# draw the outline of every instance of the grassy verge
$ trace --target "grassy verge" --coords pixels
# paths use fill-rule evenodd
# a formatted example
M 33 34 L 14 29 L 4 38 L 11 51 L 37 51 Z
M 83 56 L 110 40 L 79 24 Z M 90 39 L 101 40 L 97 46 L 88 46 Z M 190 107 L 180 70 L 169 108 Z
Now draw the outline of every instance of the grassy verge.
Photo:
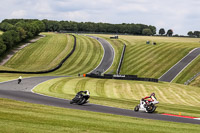
M 173 82 L 180 83 L 184 84 L 187 80 L 191 78 L 199 72 L 200 72 L 199 68 L 200 66 L 200 56 L 198 57 L 188 66 L 173 80 Z M 197 83 L 197 80 L 196 81 Z M 200 82 L 199 83 L 200 85 Z
M 70 57 L 63 65 L 60 69 L 54 72 L 53 73 L 53 74 L 60 75 L 76 75 L 90 72 L 99 65 L 100 62 L 103 56 L 103 49 L 101 45 L 96 40 L 89 37 L 80 35 L 76 35 L 77 39 L 77 46 L 75 51 Z
M 200 76 L 199 76 L 189 85 L 200 87 Z
M 12 68 L 18 70 L 29 71 L 33 71 L 46 70 L 55 67 L 71 50 L 73 46 L 73 37 L 69 35 L 62 34 L 48 33 L 43 33 L 47 36 L 46 37 L 39 40 L 35 43 L 33 43 L 21 50 L 12 57 L 4 66 Z
M 47 70 L 54 67 L 58 65 L 63 58 L 70 52 L 73 47 L 74 44 L 73 37 L 69 35 L 63 34 L 45 33 L 46 37 L 37 41 L 37 42 L 28 46 L 20 51 L 8 61 L 5 65 L 5 67 L 12 68 L 16 70 L 31 71 Z M 54 72 L 49 74 L 44 74 L 47 75 L 78 75 L 78 73 L 87 73 L 91 71 L 98 66 L 103 56 L 103 49 L 99 43 L 95 40 L 89 37 L 76 35 L 77 39 L 77 44 L 75 52 L 71 55 L 69 59 L 64 63 L 60 69 Z
M 5 99 L 0 98 L 0 132 L 7 133 L 13 132 L 17 133 L 19 132 L 40 133 L 49 132 L 47 133 L 56 132 L 60 133 L 65 132 L 96 132 L 94 133 L 101 132 L 135 132 L 139 133 L 146 132 L 164 132 L 189 133 L 187 132 L 193 133 L 200 131 L 199 125 L 169 122 L 154 120 L 142 119 L 115 115 L 85 111 L 69 109 L 60 108 L 41 105 L 27 103 Z
M 150 93 L 155 92 L 158 99 L 160 103 L 157 109 L 158 113 L 170 113 L 177 114 L 182 111 L 182 115 L 189 115 L 193 116 L 200 117 L 200 98 L 198 94 L 200 93 L 200 89 L 198 87 L 186 86 L 178 84 L 162 83 L 138 82 L 140 81 L 128 81 L 105 79 L 80 78 L 59 78 L 57 79 L 50 80 L 41 84 L 34 89 L 35 92 L 56 97 L 69 99 L 73 98 L 76 93 L 81 90 L 89 90 L 91 93 L 91 98 L 90 102 L 94 103 L 99 104 L 117 107 L 123 108 L 132 109 L 138 104 L 140 99 L 143 97 L 150 95 Z
M 141 77 L 145 77 L 158 78 L 171 67 L 182 58 L 191 50 L 194 48 L 199 47 L 199 39 L 191 38 L 181 38 L 159 37 L 135 36 L 131 36 L 119 35 L 119 40 L 127 45 L 124 61 L 122 67 L 121 74 L 129 74 L 138 75 Z M 150 45 L 146 44 L 147 39 L 148 40 L 152 43 L 156 41 L 157 45 Z M 106 37 L 108 38 L 112 35 L 100 35 Z

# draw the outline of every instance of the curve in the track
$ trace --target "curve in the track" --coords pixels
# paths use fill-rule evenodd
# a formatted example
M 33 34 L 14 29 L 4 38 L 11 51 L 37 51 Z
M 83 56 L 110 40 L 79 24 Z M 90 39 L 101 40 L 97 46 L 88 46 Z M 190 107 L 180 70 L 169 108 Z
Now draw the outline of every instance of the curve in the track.
M 197 48 L 193 50 L 182 59 L 177 63 L 170 69 L 164 74 L 159 78 L 160 81 L 171 82 L 175 79 L 178 74 L 182 72 L 180 71 L 182 71 L 196 58 L 200 55 L 200 48 Z
M 115 54 L 114 49 L 110 43 L 103 39 L 102 38 L 93 36 L 87 35 L 88 36 L 94 39 L 95 39 L 100 42 L 101 46 L 102 45 L 104 49 L 104 55 L 102 59 L 100 64 L 93 70 L 89 73 L 96 73 L 98 71 L 102 73 L 104 73 L 106 71 L 112 66 L 114 59 Z
M 158 114 L 151 114 L 145 113 L 135 112 L 132 110 L 123 109 L 105 106 L 93 104 L 87 104 L 82 106 L 78 105 L 73 105 L 69 103 L 69 100 L 60 99 L 42 95 L 33 93 L 31 92 L 32 88 L 40 83 L 50 79 L 57 78 L 56 76 L 51 76 L 53 77 L 36 77 L 23 79 L 22 84 L 17 84 L 17 80 L 10 81 L 8 82 L 0 83 L 0 97 L 12 99 L 26 102 L 40 104 L 54 106 L 66 108 L 76 109 L 83 110 L 98 112 L 114 114 L 119 115 L 134 117 L 149 119 L 160 120 L 168 121 L 185 123 L 200 124 L 200 121 L 198 120 L 185 118 L 169 116 Z

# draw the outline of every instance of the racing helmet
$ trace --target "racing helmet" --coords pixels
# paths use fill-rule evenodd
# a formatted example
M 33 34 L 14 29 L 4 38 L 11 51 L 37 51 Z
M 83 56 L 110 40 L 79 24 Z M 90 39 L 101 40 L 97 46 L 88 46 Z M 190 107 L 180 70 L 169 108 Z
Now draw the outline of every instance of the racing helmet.
M 155 95 L 154 91 L 151 95 L 151 96 L 155 96 Z
M 90 95 L 90 93 L 87 89 L 86 91 L 86 95 Z

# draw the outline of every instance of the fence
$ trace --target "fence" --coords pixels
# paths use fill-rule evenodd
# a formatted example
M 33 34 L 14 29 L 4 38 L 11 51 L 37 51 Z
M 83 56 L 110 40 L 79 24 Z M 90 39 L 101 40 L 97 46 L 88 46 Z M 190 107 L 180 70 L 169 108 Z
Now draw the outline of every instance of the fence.
M 128 80 L 132 80 L 143 81 L 158 82 L 158 79 L 150 78 L 141 78 L 136 76 L 138 75 L 119 75 L 105 74 L 103 76 L 92 73 L 90 74 L 86 74 L 86 77 L 96 78 L 107 79 L 113 79 Z
M 185 82 L 184 84 L 187 85 L 190 83 L 196 78 L 200 75 L 200 72 L 198 73 L 190 79 Z
M 121 56 L 120 60 L 117 70 L 117 72 L 115 73 L 119 74 L 121 69 L 122 64 L 125 52 L 126 46 L 125 44 L 124 44 Z

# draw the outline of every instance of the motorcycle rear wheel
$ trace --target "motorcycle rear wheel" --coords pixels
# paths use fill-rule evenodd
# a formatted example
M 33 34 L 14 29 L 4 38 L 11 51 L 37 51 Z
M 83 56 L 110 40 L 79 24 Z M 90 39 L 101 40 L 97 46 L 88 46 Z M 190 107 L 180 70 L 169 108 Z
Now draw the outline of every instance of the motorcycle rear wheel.
M 137 105 L 134 109 L 135 112 L 138 112 L 139 110 L 139 106 Z

